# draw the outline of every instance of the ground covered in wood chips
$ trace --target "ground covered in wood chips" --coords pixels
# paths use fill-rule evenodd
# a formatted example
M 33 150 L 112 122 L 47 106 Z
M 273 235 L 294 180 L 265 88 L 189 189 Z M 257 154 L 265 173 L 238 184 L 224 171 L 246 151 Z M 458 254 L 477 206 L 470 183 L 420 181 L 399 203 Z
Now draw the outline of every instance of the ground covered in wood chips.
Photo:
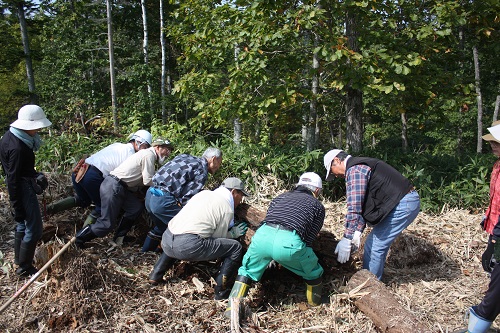
M 80 250 L 73 246 L 66 252 L 0 315 L 0 332 L 230 332 L 230 323 L 223 315 L 227 302 L 213 300 L 213 286 L 219 263 L 211 262 L 189 263 L 180 261 L 166 274 L 167 284 L 153 287 L 147 283 L 147 277 L 159 255 L 152 253 L 141 254 L 140 248 L 148 228 L 143 218 L 131 233 L 132 238 L 124 246 L 116 247 L 111 243 L 111 236 L 90 242 L 88 249 Z M 488 239 L 478 226 L 482 216 L 461 210 L 448 210 L 437 216 L 420 213 L 416 220 L 393 245 L 387 263 L 383 280 L 403 307 L 415 314 L 432 332 L 450 332 L 465 326 L 464 313 L 467 308 L 480 302 L 489 281 L 481 267 L 480 258 Z M 360 256 L 362 249 L 348 263 L 341 265 L 336 262 L 333 255 L 321 255 L 320 260 L 325 269 L 324 282 L 324 294 L 330 295 L 330 303 L 315 307 L 307 306 L 304 284 L 298 277 L 279 267 L 269 269 L 260 282 L 253 285 L 246 302 L 251 314 L 242 323 L 241 332 L 380 332 L 369 319 L 352 303 L 356 296 L 346 292 L 345 284 L 361 265 Z M 89 210 L 75 208 L 45 219 L 44 238 L 38 247 L 36 258 L 38 269 L 69 241 L 80 228 Z M 13 267 L 13 244 L 14 224 L 11 219 L 5 187 L 0 189 L 0 250 L 5 257 L 3 264 L 10 268 L 8 274 L 0 273 L 0 301 L 3 305 L 27 280 L 18 278 Z M 321 243 L 331 242 L 333 249 L 337 238 L 342 236 L 345 202 L 324 202 L 327 212 Z M 281 191 L 279 182 L 262 178 L 259 193 L 246 202 L 265 210 L 271 198 Z M 40 196 L 40 204 L 63 197 L 70 192 L 70 180 L 52 175 L 49 188 L 44 197 Z M 500 319 L 496 320 L 490 332 L 500 329 Z

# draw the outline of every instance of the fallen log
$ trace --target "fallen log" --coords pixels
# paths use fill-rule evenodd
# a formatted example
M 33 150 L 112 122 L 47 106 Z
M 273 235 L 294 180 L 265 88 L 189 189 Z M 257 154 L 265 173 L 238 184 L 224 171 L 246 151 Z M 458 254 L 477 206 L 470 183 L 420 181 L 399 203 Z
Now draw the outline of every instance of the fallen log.
M 235 219 L 241 221 L 246 221 L 249 227 L 243 239 L 244 247 L 246 251 L 250 243 L 251 239 L 255 233 L 255 232 L 265 218 L 266 212 L 256 208 L 246 203 L 242 203 L 236 208 L 235 213 Z
M 381 332 L 388 333 L 413 333 L 418 332 L 420 333 L 431 332 L 431 330 L 418 320 L 418 318 L 400 304 L 388 288 L 371 273 L 368 270 L 364 269 L 357 272 L 352 276 L 347 285 L 350 296 L 356 298 L 356 294 L 361 295 L 353 302 L 365 315 L 369 317 Z

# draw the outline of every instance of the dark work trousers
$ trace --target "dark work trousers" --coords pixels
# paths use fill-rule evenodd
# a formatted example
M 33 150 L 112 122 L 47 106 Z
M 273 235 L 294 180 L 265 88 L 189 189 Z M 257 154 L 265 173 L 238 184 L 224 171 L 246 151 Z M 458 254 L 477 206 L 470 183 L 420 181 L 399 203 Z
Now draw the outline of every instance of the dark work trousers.
M 24 221 L 17 222 L 16 231 L 24 234 L 24 238 L 21 240 L 27 243 L 37 243 L 42 236 L 43 228 L 43 223 L 38 200 L 30 180 L 22 179 L 20 182 L 22 193 L 22 202 L 26 215 Z
M 500 263 L 496 263 L 491 274 L 491 278 L 490 280 L 489 287 L 481 303 L 477 307 L 476 313 L 481 317 L 489 321 L 494 321 L 500 312 Z
M 168 228 L 163 235 L 161 244 L 163 250 L 169 257 L 181 260 L 190 261 L 206 261 L 215 260 L 219 258 L 224 259 L 228 258 L 234 262 L 238 262 L 241 260 L 242 252 L 242 246 L 237 240 L 224 238 L 211 238 L 213 237 L 204 238 L 195 234 L 187 234 L 173 235 Z
M 95 216 L 99 216 L 101 211 L 101 206 L 100 187 L 104 179 L 102 174 L 100 170 L 93 166 L 90 166 L 84 176 L 78 184 L 75 180 L 75 175 L 73 172 L 72 177 L 73 187 L 76 194 L 77 205 L 81 207 L 87 207 L 94 203 L 95 207 L 94 212 Z
M 101 215 L 94 224 L 90 225 L 93 233 L 98 237 L 103 237 L 113 230 L 116 224 L 119 215 L 122 209 L 124 210 L 123 218 L 131 220 L 136 220 L 140 215 L 144 207 L 143 203 L 133 192 L 129 191 L 126 187 L 113 177 L 107 176 L 102 183 L 100 188 L 101 204 Z

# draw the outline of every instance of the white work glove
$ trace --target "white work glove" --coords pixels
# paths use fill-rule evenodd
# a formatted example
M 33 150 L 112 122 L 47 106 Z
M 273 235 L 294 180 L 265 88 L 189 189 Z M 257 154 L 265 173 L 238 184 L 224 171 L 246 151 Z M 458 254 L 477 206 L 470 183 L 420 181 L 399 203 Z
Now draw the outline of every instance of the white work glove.
M 351 252 L 355 252 L 359 250 L 361 239 L 361 232 L 359 231 L 355 231 L 353 237 L 353 238 L 351 242 L 352 247 Z
M 248 228 L 248 227 L 247 223 L 243 222 L 233 226 L 229 231 L 228 233 L 231 238 L 235 239 L 245 234 Z
M 342 264 L 348 261 L 350 257 L 351 247 L 351 240 L 347 239 L 348 238 L 343 237 L 337 245 L 334 254 L 338 254 L 337 261 Z

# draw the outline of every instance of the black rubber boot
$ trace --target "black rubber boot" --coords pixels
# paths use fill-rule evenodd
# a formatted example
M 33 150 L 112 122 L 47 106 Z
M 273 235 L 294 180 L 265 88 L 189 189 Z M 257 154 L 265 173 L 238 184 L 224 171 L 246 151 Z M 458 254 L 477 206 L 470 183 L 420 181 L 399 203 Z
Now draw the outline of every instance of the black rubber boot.
M 228 304 L 224 314 L 226 318 L 231 318 L 231 313 L 232 309 L 231 298 L 243 298 L 247 296 L 252 281 L 250 278 L 240 275 L 238 275 L 231 291 L 229 295 Z
M 62 199 L 54 203 L 47 205 L 46 210 L 47 215 L 51 215 L 59 212 L 64 211 L 77 206 L 77 202 L 76 197 L 68 197 L 63 199 Z
M 75 245 L 80 248 L 83 248 L 85 243 L 93 239 L 97 238 L 97 237 L 93 232 L 91 228 L 91 225 L 89 225 L 79 231 L 76 235 Z
M 22 241 L 20 245 L 19 258 L 18 257 L 19 263 L 19 267 L 16 271 L 16 274 L 20 276 L 30 276 L 35 274 L 39 271 L 33 266 L 33 261 L 35 253 L 36 247 L 36 242 L 31 242 L 29 243 Z
M 140 251 L 145 252 L 152 251 L 156 252 L 160 249 L 161 251 L 160 245 L 161 239 L 162 237 L 155 234 L 151 231 L 149 231 L 143 244 L 142 250 Z
M 306 295 L 308 303 L 313 306 L 317 306 L 321 304 L 322 302 L 322 279 L 320 276 L 320 278 L 313 280 L 305 280 L 306 286 Z
M 125 237 L 128 232 L 130 231 L 135 223 L 135 220 L 134 220 L 127 218 L 122 218 L 115 232 L 114 238 L 115 240 L 119 237 Z
M 15 234 L 14 243 L 14 263 L 17 265 L 19 265 L 19 255 L 20 251 L 21 243 L 24 237 L 25 233 L 23 232 L 17 232 L 16 230 Z
M 157 285 L 162 282 L 164 282 L 163 277 L 168 270 L 172 267 L 177 260 L 168 256 L 163 250 L 159 258 L 155 264 L 153 271 L 150 273 L 149 278 L 149 283 L 152 285 Z
M 214 299 L 217 300 L 227 299 L 231 290 L 228 287 L 228 282 L 235 273 L 240 264 L 228 258 L 226 258 L 222 264 L 218 274 L 215 279 L 216 285 L 214 288 Z

